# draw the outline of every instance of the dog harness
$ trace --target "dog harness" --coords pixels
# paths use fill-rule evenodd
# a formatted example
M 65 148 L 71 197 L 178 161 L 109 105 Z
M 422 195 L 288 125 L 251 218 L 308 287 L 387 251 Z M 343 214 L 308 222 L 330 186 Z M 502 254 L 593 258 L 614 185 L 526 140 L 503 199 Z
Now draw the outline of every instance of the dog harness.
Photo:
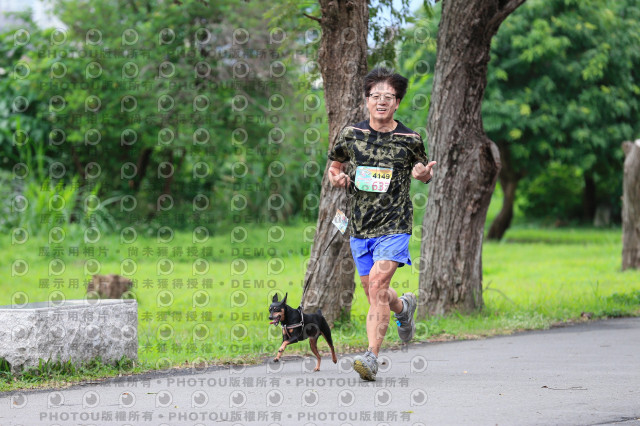
M 298 308 L 299 313 L 300 311 L 301 320 L 298 324 L 288 325 L 282 324 L 282 327 L 285 334 L 289 337 L 291 337 L 290 329 L 291 330 L 292 330 L 299 327 L 304 327 L 304 319 L 302 311 L 302 307 Z

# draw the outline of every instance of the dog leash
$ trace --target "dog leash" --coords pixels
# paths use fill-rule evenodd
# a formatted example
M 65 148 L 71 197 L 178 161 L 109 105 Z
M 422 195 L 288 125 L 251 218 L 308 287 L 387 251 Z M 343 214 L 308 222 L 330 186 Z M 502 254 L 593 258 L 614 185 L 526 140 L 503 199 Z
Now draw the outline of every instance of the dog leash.
M 313 269 L 305 281 L 303 288 L 303 292 L 301 298 L 300 308 L 301 315 L 304 308 L 302 301 L 303 301 L 312 277 L 317 269 L 319 260 L 326 252 L 339 232 L 339 231 L 336 227 L 334 234 L 325 248 L 322 252 L 317 258 L 314 264 L 314 268 Z M 345 185 L 346 200 L 347 199 L 345 211 L 345 216 L 349 217 L 350 209 L 350 203 L 349 190 L 348 185 Z

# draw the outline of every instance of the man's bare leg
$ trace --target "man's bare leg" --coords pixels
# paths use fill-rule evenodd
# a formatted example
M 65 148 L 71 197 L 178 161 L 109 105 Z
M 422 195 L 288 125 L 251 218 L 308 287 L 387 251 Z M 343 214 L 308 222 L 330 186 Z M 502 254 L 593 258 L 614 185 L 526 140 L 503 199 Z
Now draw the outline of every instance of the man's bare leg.
M 369 301 L 370 307 L 368 312 L 366 325 L 369 344 L 369 350 L 377 357 L 389 324 L 390 314 L 391 309 L 396 313 L 400 313 L 403 308 L 403 303 L 399 298 L 396 291 L 390 287 L 390 282 L 398 266 L 397 262 L 389 260 L 380 260 L 375 262 L 368 276 L 361 277 L 362 284 Z

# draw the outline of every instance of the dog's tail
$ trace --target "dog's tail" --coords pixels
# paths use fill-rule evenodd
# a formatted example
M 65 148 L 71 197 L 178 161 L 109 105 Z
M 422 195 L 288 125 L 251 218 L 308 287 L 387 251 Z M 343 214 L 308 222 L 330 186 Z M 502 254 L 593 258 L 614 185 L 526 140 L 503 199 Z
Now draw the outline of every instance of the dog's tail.
M 331 330 L 329 326 L 320 309 L 318 309 L 316 313 L 320 315 L 319 325 L 321 333 L 322 333 L 330 347 L 333 349 L 333 343 L 331 334 Z

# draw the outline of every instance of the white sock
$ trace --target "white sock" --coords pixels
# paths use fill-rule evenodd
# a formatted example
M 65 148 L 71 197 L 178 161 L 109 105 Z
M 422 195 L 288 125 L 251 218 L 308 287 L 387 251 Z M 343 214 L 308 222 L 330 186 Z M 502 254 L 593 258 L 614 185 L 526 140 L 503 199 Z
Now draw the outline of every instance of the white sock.
M 403 308 L 401 312 L 397 315 L 403 315 L 407 313 L 408 305 L 405 301 L 404 299 L 399 299 L 401 300 L 403 304 Z

